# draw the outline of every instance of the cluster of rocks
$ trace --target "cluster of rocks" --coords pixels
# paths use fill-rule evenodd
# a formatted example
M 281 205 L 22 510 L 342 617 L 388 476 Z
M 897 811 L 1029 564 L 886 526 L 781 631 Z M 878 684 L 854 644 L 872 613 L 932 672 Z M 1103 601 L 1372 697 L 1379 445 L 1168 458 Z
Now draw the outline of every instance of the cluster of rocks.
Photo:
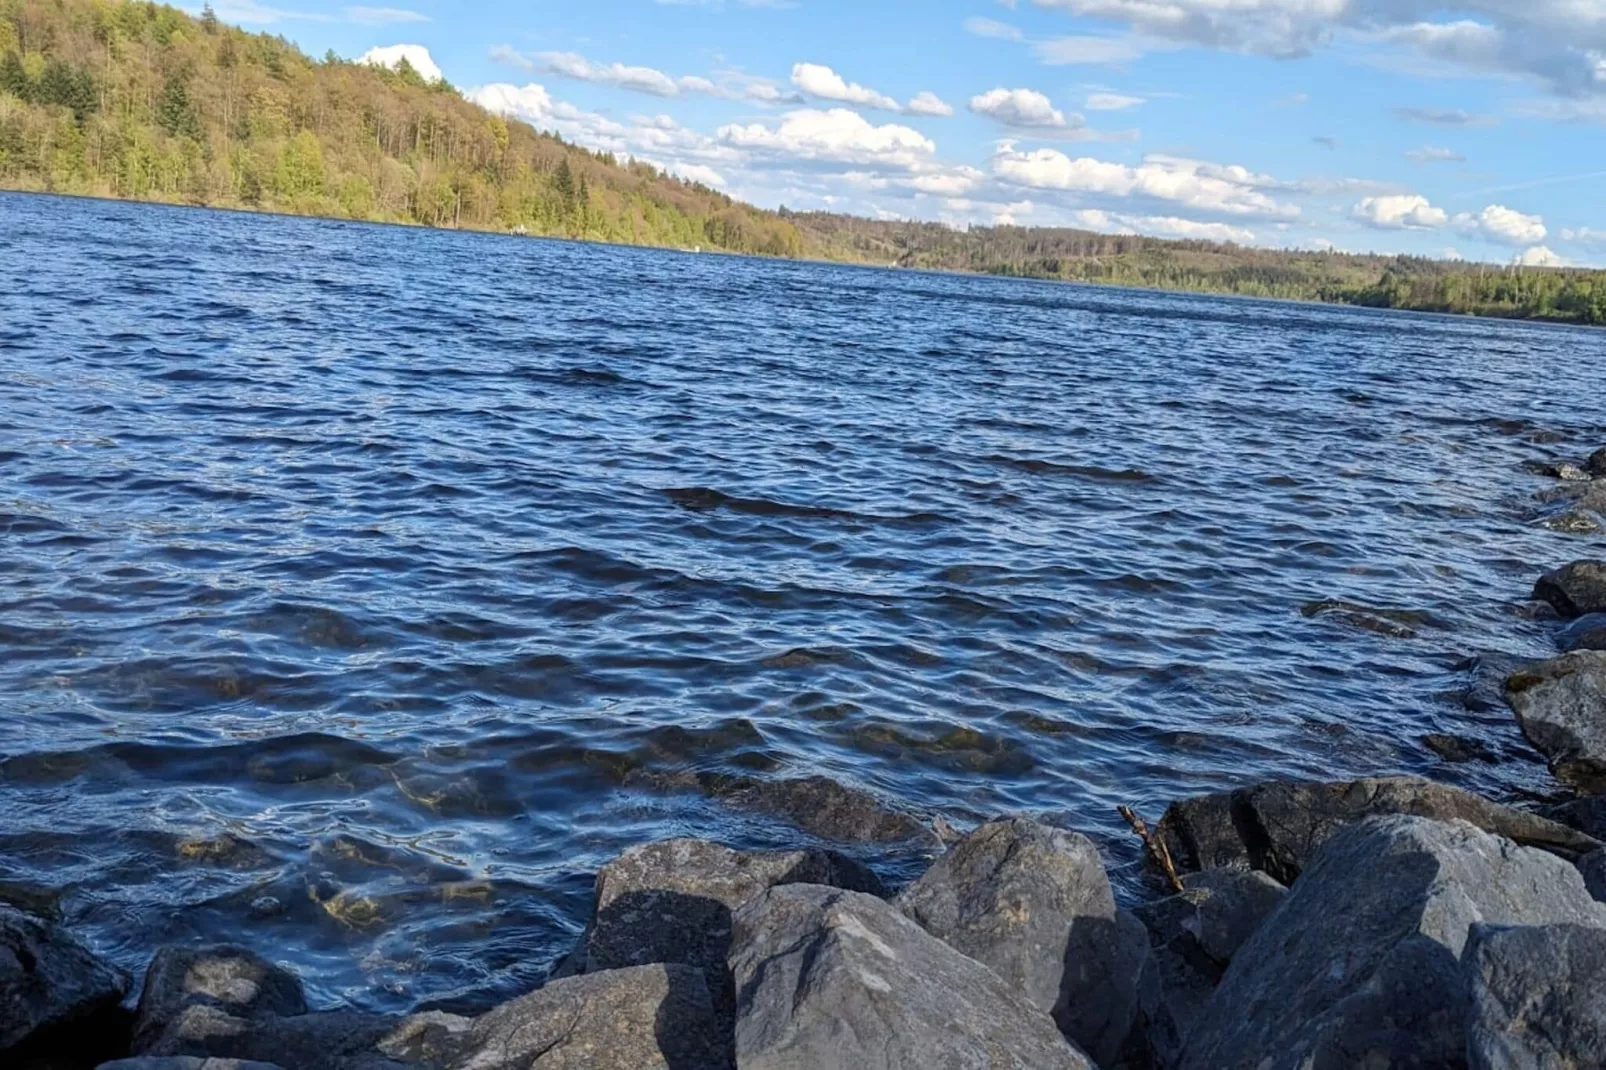
M 1556 778 L 1586 794 L 1606 793 L 1606 561 L 1576 561 L 1539 579 L 1532 597 L 1549 604 L 1566 624 L 1557 639 L 1563 652 L 1558 658 L 1521 667 L 1506 679 L 1505 694 L 1528 741 L 1546 757 Z
M 1558 485 L 1541 490 L 1536 496 L 1540 506 L 1538 521 L 1544 527 L 1564 533 L 1591 535 L 1606 532 L 1606 447 L 1595 452 L 1580 463 L 1548 461 L 1533 462 L 1527 466 L 1535 474 L 1558 480 Z
M 127 1034 L 127 1055 L 102 1070 L 779 1070 L 783 1068 L 1176 1068 L 1342 1066 L 1606 1066 L 1606 914 L 1583 874 L 1606 858 L 1601 841 L 1580 827 L 1606 813 L 1605 796 L 1544 817 L 1415 777 L 1335 783 L 1275 782 L 1173 803 L 1155 833 L 1175 861 L 1183 891 L 1127 911 L 1118 907 L 1098 851 L 1088 838 L 1017 817 L 986 823 L 966 834 L 895 895 L 863 864 L 831 850 L 747 852 L 685 838 L 630 849 L 596 875 L 594 914 L 574 952 L 544 987 L 473 1018 L 436 1011 L 398 1017 L 347 1010 L 311 1011 L 297 977 L 239 947 L 163 948 L 149 964 Z M 53 922 L 0 907 L 0 1065 L 35 1034 L 93 1028 L 129 994 L 131 978 L 101 961 Z

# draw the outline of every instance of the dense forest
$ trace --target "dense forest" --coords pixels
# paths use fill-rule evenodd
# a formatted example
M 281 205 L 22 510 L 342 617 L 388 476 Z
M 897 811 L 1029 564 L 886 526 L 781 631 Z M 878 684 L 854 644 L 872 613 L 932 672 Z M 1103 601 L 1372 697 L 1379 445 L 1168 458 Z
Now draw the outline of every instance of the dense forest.
M 632 243 L 1103 283 L 1354 303 L 1390 307 L 1606 324 L 1606 272 L 1461 264 L 1425 259 L 1274 250 L 1049 228 L 991 227 L 960 230 L 934 223 L 876 221 L 841 215 L 760 210 L 647 165 L 588 150 L 473 105 L 444 80 L 430 83 L 404 63 L 396 71 L 356 64 L 332 55 L 313 61 L 283 38 L 224 26 L 208 8 L 200 18 L 144 0 L 0 0 L 0 187 Z

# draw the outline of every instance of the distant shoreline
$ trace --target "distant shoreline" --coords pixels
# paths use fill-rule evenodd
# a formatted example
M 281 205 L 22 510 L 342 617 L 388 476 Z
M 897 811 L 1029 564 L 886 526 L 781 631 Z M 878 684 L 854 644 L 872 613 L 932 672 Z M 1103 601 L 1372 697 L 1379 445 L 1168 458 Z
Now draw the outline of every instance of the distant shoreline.
M 1516 310 L 1479 312 L 1410 307 L 1382 307 L 1347 301 L 1254 294 L 1229 290 L 1168 287 L 1147 284 L 933 267 L 906 267 L 882 262 L 808 255 L 784 256 L 711 247 L 690 248 L 551 234 L 517 234 L 505 228 L 474 226 L 435 226 L 406 220 L 366 219 L 243 205 L 200 204 L 157 198 L 135 198 L 96 193 L 68 192 L 24 187 L 0 182 L 0 196 L 8 195 L 90 201 L 185 210 L 210 211 L 258 217 L 307 220 L 418 231 L 473 234 L 517 240 L 553 241 L 583 245 L 782 262 L 817 264 L 877 271 L 985 278 L 1154 293 L 1199 296 L 1393 312 L 1461 319 L 1482 319 L 1560 327 L 1590 328 L 1601 326 L 1575 318 L 1531 316 Z M 1495 270 L 1506 270 L 1492 265 L 1480 265 Z

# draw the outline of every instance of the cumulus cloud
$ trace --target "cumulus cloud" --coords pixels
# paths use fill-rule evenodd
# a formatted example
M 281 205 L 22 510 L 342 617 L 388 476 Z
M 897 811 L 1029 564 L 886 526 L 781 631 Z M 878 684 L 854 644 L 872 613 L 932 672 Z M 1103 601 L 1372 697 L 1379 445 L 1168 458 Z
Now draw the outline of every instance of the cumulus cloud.
M 357 59 L 360 64 L 396 69 L 404 59 L 419 74 L 427 81 L 435 81 L 443 78 L 443 74 L 426 47 L 415 44 L 398 44 L 390 46 L 372 48 Z
M 801 109 L 787 113 L 775 126 L 760 123 L 724 125 L 715 133 L 721 143 L 737 148 L 786 157 L 793 160 L 820 161 L 911 169 L 934 160 L 936 144 L 915 129 L 897 124 L 876 125 L 850 109 L 835 108 L 827 110 Z
M 1048 97 L 1034 90 L 996 88 L 971 98 L 969 105 L 970 111 L 990 117 L 1007 126 L 1031 129 L 1062 129 L 1085 125 L 1082 117 L 1073 113 L 1069 122 L 1065 113 L 1054 107 Z
M 1465 162 L 1466 158 L 1463 154 L 1447 148 L 1428 145 L 1420 149 L 1407 151 L 1405 154 L 1408 159 L 1418 163 L 1445 162 Z
M 727 72 L 717 80 L 699 75 L 673 76 L 655 68 L 616 62 L 602 63 L 573 52 L 542 52 L 527 56 L 506 45 L 498 45 L 489 50 L 491 60 L 528 71 L 547 73 L 570 79 L 611 86 L 630 91 L 667 98 L 698 94 L 734 100 L 749 100 L 767 104 L 802 103 L 801 94 L 781 89 L 769 80 Z
M 1352 217 L 1370 226 L 1382 229 L 1432 229 L 1444 226 L 1450 218 L 1444 210 L 1434 206 L 1425 197 L 1414 194 L 1402 194 L 1366 197 L 1356 204 L 1351 212 Z
M 1521 266 L 1544 267 L 1563 267 L 1566 262 L 1559 256 L 1547 247 L 1540 245 L 1536 245 L 1516 255 L 1513 259 L 1513 264 Z
M 935 94 L 929 91 L 922 91 L 910 100 L 906 110 L 911 114 L 928 116 L 943 117 L 951 116 L 955 109 Z
M 1165 202 L 1208 213 L 1290 219 L 1299 216 L 1299 207 L 1279 200 L 1266 191 L 1282 185 L 1238 166 L 1223 166 L 1178 157 L 1149 155 L 1136 167 L 1084 157 L 1072 158 L 1052 148 L 1021 152 L 1006 142 L 992 161 L 994 175 L 1000 180 L 1020 187 L 1118 199 L 1139 198 Z
M 540 69 L 576 80 L 602 84 L 663 97 L 677 97 L 683 90 L 674 78 L 663 72 L 650 67 L 626 65 L 621 63 L 598 64 L 575 52 L 545 52 L 538 55 Z
M 1255 233 L 1243 227 L 1219 222 L 1204 222 L 1171 216 L 1138 215 L 1108 212 L 1100 209 L 1081 209 L 1070 214 L 1068 221 L 1076 226 L 1102 233 L 1139 234 L 1154 237 L 1224 242 L 1248 243 L 1254 241 Z
M 1489 205 L 1476 214 L 1462 213 L 1456 216 L 1454 222 L 1458 228 L 1496 242 L 1518 246 L 1536 245 L 1546 237 L 1548 232 L 1540 216 L 1526 214 L 1501 205 Z
M 798 63 L 793 66 L 791 77 L 792 84 L 806 94 L 822 99 L 896 112 L 903 110 L 895 99 L 859 84 L 845 80 L 830 67 L 811 63 Z
M 1566 241 L 1594 245 L 1606 245 L 1606 229 L 1600 229 L 1588 227 L 1562 229 L 1559 236 Z

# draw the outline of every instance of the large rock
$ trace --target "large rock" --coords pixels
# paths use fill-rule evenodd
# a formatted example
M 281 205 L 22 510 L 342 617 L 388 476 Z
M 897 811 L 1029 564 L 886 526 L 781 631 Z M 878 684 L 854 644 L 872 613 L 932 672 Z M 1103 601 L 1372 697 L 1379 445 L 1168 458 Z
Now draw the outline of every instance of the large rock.
M 1151 948 L 1140 979 L 1138 1024 L 1132 1035 L 1138 1048 L 1127 1053 L 1140 1065 L 1152 1065 L 1164 1070 L 1180 1065 L 1184 1042 L 1241 945 L 1250 938 L 1286 895 L 1286 889 L 1264 873 L 1235 869 L 1218 869 L 1185 876 L 1183 893 L 1138 907 L 1134 912 L 1145 926 Z
M 126 974 L 101 960 L 62 927 L 8 906 L 0 905 L 0 1054 L 22 1043 L 37 1031 L 88 1018 L 116 1007 L 128 990 L 131 981 Z
M 1569 652 L 1581 650 L 1606 650 L 1606 613 L 1593 613 L 1573 620 L 1558 636 L 1558 643 L 1563 652 Z
M 1486 831 L 1574 858 L 1602 846 L 1594 837 L 1526 812 L 1497 804 L 1466 791 L 1415 777 L 1384 777 L 1345 782 L 1276 781 L 1173 803 L 1159 824 L 1177 865 L 1187 872 L 1234 866 L 1262 870 L 1284 885 L 1292 884 L 1311 855 L 1339 829 L 1366 817 L 1384 814 L 1410 814 L 1442 820 L 1463 819 Z
M 1466 952 L 1472 1004 L 1467 1053 L 1471 1070 L 1560 1070 L 1606 1066 L 1606 929 L 1570 924 L 1510 928 L 1476 926 Z
M 249 1018 L 234 1016 L 215 1006 L 193 1004 L 145 1050 L 135 1053 L 150 1056 L 186 1056 L 276 1063 L 291 1070 L 385 1070 L 402 1065 L 378 1054 L 377 1046 L 395 1030 L 399 1022 L 392 1017 L 350 1010 L 325 1011 L 280 1018 L 271 1015 Z
M 737 912 L 730 962 L 737 986 L 736 1056 L 741 1070 L 887 1070 L 1089 1068 L 1094 1064 L 1062 1037 L 1051 1018 L 1037 1009 L 989 969 L 932 936 L 892 906 L 875 897 L 822 886 L 786 885 L 769 889 Z
M 1136 987 L 1148 944 L 1141 922 L 1119 913 L 1096 846 L 1085 837 L 1022 819 L 994 821 L 971 832 L 898 897 L 897 906 L 928 932 L 991 969 L 1039 1009 L 1052 1015 L 1064 1033 L 1101 1065 L 1112 1061 L 1129 1031 L 1136 1003 Z
M 497 1007 L 461 1029 L 444 1029 L 427 1049 L 426 1062 L 451 1070 L 724 1070 L 733 1066 L 729 1034 L 716 1020 L 702 970 L 679 964 L 657 964 L 560 979 L 530 994 Z M 418 1048 L 398 1051 L 395 1039 L 381 1042 L 381 1050 L 417 1060 Z
M 727 1021 L 735 1000 L 726 963 L 730 942 L 732 913 L 770 887 L 794 882 L 827 885 L 880 895 L 885 890 L 869 869 L 838 853 L 816 849 L 782 852 L 742 852 L 699 839 L 675 839 L 631 848 L 599 871 L 595 885 L 594 914 L 568 969 L 587 973 L 655 963 L 682 963 L 704 969 L 716 1011 Z
M 1594 613 L 1606 612 L 1606 561 L 1584 561 L 1574 562 L 1543 576 L 1535 585 L 1533 598 L 1550 603 L 1563 617 L 1572 618 Z
M 1238 951 L 1186 1044 L 1185 1067 L 1207 1070 L 1230 1066 L 1276 1070 L 1309 1067 L 1454 1067 L 1465 1059 L 1468 1000 L 1460 959 L 1472 924 L 1606 924 L 1606 907 L 1591 900 L 1576 869 L 1561 859 L 1488 834 L 1466 823 L 1393 816 L 1370 819 L 1341 829 L 1324 846 L 1278 908 Z
M 206 1022 L 222 1017 L 246 1019 L 304 1014 L 308 1009 L 299 977 L 243 948 L 230 946 L 193 947 L 170 947 L 159 950 L 148 968 L 137 1009 L 134 1028 L 133 1052 L 143 1053 L 156 1050 L 166 1032 L 180 1036 L 186 1031 L 185 1018 L 194 1018 L 194 1031 L 206 1030 Z
M 1526 666 L 1512 675 L 1506 683 L 1507 696 L 1525 736 L 1549 761 L 1553 774 L 1588 794 L 1606 793 L 1606 651 L 1577 651 L 1543 663 Z

